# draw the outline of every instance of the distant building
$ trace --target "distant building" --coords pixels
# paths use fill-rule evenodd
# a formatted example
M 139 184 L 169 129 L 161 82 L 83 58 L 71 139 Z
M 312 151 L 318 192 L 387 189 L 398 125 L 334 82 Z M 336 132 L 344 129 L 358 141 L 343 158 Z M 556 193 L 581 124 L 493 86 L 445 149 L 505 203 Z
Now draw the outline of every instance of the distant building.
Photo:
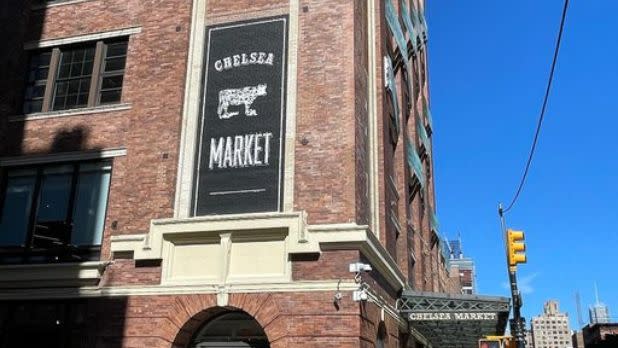
M 476 294 L 476 287 L 475 280 L 476 276 L 474 260 L 469 257 L 465 257 L 463 253 L 461 239 L 449 241 L 450 253 L 450 277 L 460 284 L 462 294 Z
M 618 323 L 598 323 L 596 324 L 590 324 L 585 326 L 582 330 L 584 347 L 587 348 L 614 348 L 618 347 Z
M 601 303 L 597 303 L 589 308 L 590 324 L 610 323 L 610 319 L 609 310 L 607 306 Z
M 533 317 L 531 324 L 531 329 L 532 341 L 535 348 L 572 348 L 572 344 L 569 323 L 568 315 L 559 311 L 558 302 L 553 300 L 545 302 L 543 314 L 539 316 Z
M 534 345 L 532 335 L 532 331 L 530 330 L 526 330 L 526 348 L 534 348 Z
M 584 343 L 583 332 L 574 330 L 572 333 L 571 337 L 572 339 L 572 344 L 573 348 L 583 348 L 585 347 Z

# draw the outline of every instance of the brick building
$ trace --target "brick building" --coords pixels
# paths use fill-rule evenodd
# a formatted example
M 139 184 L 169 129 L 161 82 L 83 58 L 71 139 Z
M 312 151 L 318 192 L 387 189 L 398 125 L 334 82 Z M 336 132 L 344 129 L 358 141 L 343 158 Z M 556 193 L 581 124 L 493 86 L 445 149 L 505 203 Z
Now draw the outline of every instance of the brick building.
M 422 1 L 278 0 L 4 0 L 0 5 L 0 35 L 7 39 L 0 55 L 0 347 L 345 347 L 414 347 L 438 345 L 401 315 L 406 292 L 460 293 L 456 283 L 450 282 L 435 212 L 426 46 L 427 32 Z M 502 311 L 490 333 L 504 331 L 505 318 Z M 496 315 L 473 315 L 457 319 L 496 320 Z

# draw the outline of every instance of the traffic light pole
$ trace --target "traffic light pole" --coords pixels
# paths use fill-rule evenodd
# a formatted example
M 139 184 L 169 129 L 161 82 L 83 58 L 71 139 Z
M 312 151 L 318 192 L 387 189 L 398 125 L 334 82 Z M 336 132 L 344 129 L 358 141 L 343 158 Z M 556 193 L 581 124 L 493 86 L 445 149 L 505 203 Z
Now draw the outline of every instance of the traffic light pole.
M 502 231 L 504 236 L 507 261 L 507 265 L 513 305 L 513 318 L 509 322 L 512 335 L 516 343 L 516 348 L 525 348 L 525 319 L 521 317 L 521 308 L 523 304 L 520 292 L 517 285 L 516 267 L 509 264 L 508 257 L 508 246 L 506 246 L 508 238 L 505 218 L 503 212 L 502 204 L 499 204 L 499 208 L 498 210 L 501 222 Z

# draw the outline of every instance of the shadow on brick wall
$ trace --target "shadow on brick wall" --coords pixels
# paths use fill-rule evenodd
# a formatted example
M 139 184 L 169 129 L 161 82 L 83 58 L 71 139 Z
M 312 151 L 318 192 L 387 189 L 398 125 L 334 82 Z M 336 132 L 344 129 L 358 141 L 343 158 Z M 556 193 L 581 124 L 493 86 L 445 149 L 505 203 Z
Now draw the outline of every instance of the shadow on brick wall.
M 126 324 L 125 320 L 127 313 L 127 299 L 123 297 L 80 298 L 78 294 L 73 295 L 65 294 L 70 299 L 28 299 L 32 290 L 13 289 L 9 290 L 0 289 L 0 295 L 12 294 L 21 300 L 0 301 L 0 348 L 27 347 L 103 347 L 112 348 L 121 347 Z M 24 154 L 25 122 L 18 119 L 23 113 L 23 102 L 26 90 L 31 53 L 24 48 L 27 43 L 40 41 L 43 37 L 43 31 L 46 21 L 46 9 L 42 6 L 47 0 L 0 0 L 0 36 L 2 43 L 0 51 L 0 157 L 18 156 Z M 83 151 L 86 147 L 89 133 L 87 129 L 81 127 L 61 129 L 47 139 L 40 139 L 46 146 L 41 146 L 39 153 L 52 153 L 76 151 Z M 89 151 L 99 151 L 90 147 Z
M 0 303 L 0 344 L 1 348 L 26 347 L 65 348 L 90 347 L 121 348 L 124 329 L 127 303 L 125 297 L 114 297 L 110 298 L 98 298 L 55 300 L 38 300 Z
M 0 38 L 2 38 L 2 49 L 0 49 L 0 156 L 5 156 L 9 154 L 15 154 L 16 149 L 20 148 L 24 135 L 24 122 L 9 122 L 9 117 L 22 114 L 22 109 L 29 62 L 29 54 L 24 47 L 26 43 L 40 40 L 45 19 L 45 10 L 33 10 L 34 3 L 40 0 L 1 0 L 0 5 Z

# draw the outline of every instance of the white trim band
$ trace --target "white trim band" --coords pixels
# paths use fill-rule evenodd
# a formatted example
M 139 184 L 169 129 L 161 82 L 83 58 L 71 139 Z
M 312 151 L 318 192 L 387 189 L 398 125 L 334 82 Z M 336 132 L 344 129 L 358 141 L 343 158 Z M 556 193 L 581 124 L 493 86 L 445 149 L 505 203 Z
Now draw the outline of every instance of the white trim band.
M 11 122 L 18 122 L 38 120 L 71 116 L 79 116 L 83 115 L 105 113 L 117 111 L 122 111 L 131 109 L 131 104 L 127 103 L 122 103 L 120 104 L 102 105 L 98 106 L 58 111 L 40 112 L 21 115 L 17 115 L 9 116 L 8 121 Z
M 142 31 L 142 27 L 131 27 L 112 31 L 110 31 L 81 35 L 63 38 L 42 40 L 38 41 L 31 41 L 24 44 L 24 50 L 30 50 L 40 48 L 45 48 L 77 43 L 92 41 L 110 38 L 126 36 L 139 33 Z
M 60 162 L 65 162 L 86 160 L 111 158 L 121 156 L 125 156 L 127 152 L 126 148 L 113 148 L 111 149 L 104 149 L 99 151 L 81 152 L 68 152 L 51 154 L 8 157 L 0 157 L 0 167 L 5 167 L 38 164 Z

